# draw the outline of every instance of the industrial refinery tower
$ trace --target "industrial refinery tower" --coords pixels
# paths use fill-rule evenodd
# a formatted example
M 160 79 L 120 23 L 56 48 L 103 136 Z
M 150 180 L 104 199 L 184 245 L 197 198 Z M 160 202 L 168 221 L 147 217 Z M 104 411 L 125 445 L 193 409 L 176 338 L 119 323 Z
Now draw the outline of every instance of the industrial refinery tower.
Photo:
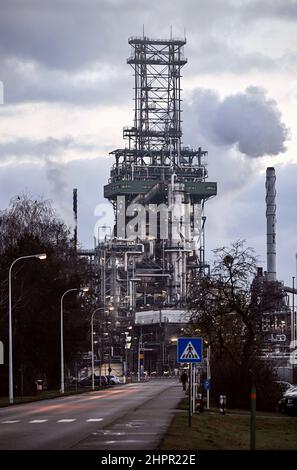
M 186 39 L 172 39 L 165 40 L 133 37 L 129 39 L 131 54 L 127 61 L 134 69 L 134 121 L 132 126 L 123 128 L 123 136 L 127 143 L 125 147 L 110 152 L 115 160 L 111 170 L 109 182 L 104 188 L 104 196 L 114 205 L 115 225 L 111 238 L 99 242 L 96 250 L 99 261 L 101 285 L 101 298 L 106 308 L 111 307 L 114 321 L 123 326 L 141 324 L 145 329 L 157 323 L 161 329 L 164 323 L 176 325 L 186 321 L 186 309 L 189 283 L 194 275 L 204 275 L 206 269 L 204 233 L 204 205 L 206 200 L 216 195 L 217 183 L 207 181 L 207 172 L 205 164 L 206 151 L 182 146 L 181 69 L 187 62 L 183 50 Z M 162 338 L 162 355 L 167 339 L 152 331 L 146 331 L 147 336 L 155 339 L 154 345 Z M 168 361 L 163 356 L 163 363 Z

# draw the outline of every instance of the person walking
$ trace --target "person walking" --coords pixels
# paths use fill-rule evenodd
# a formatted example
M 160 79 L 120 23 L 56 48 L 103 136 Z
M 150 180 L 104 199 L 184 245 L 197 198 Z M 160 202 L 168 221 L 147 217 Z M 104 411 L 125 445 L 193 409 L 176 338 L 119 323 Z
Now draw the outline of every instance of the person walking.
M 188 375 L 187 375 L 186 371 L 183 371 L 180 377 L 180 380 L 183 386 L 183 391 L 186 391 L 188 379 Z

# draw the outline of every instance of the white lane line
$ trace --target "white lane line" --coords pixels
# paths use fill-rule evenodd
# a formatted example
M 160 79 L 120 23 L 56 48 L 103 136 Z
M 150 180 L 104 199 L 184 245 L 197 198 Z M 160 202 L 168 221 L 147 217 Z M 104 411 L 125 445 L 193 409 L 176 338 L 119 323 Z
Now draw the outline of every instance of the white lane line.
M 59 423 L 70 423 L 76 421 L 76 419 L 62 419 L 57 421 Z
M 103 444 L 109 444 L 109 445 L 113 444 L 117 444 L 122 443 L 120 444 L 130 443 L 128 444 L 133 443 L 131 444 L 142 442 L 147 442 L 143 440 L 135 440 L 129 439 L 131 440 L 119 440 L 115 441 L 115 440 L 108 441 L 104 441 Z
M 103 418 L 90 418 L 92 419 L 87 419 L 86 422 L 98 422 L 103 421 Z
M 48 419 L 35 419 L 37 420 L 32 420 L 28 422 L 31 424 L 35 424 L 44 423 L 48 421 Z
M 2 424 L 11 424 L 18 423 L 21 421 L 19 420 L 5 420 L 7 421 L 2 421 Z

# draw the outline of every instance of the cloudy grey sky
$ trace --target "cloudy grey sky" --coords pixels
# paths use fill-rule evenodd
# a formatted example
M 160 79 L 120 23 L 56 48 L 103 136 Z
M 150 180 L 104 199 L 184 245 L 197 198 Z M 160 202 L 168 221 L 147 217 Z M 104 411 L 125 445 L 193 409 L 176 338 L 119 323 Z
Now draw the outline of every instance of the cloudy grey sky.
M 4 85 L 4 105 L 0 105 L 0 207 L 5 209 L 11 197 L 24 191 L 34 195 L 52 199 L 58 211 L 69 222 L 71 218 L 72 188 L 79 187 L 79 237 L 83 247 L 92 245 L 95 206 L 103 202 L 103 185 L 107 180 L 111 159 L 107 153 L 122 146 L 122 126 L 132 124 L 132 71 L 125 61 L 129 55 L 128 36 L 141 35 L 144 24 L 146 36 L 168 38 L 171 24 L 174 36 L 188 36 L 185 51 L 189 63 L 183 69 L 184 141 L 186 145 L 200 146 L 209 151 L 208 167 L 210 180 L 218 181 L 218 196 L 207 204 L 207 236 L 208 250 L 244 237 L 256 250 L 265 267 L 265 167 L 275 165 L 277 172 L 277 207 L 278 277 L 288 282 L 294 274 L 297 245 L 296 221 L 297 141 L 296 133 L 297 85 L 297 0 L 291 0 L 116 0 L 0 0 L 0 79 Z

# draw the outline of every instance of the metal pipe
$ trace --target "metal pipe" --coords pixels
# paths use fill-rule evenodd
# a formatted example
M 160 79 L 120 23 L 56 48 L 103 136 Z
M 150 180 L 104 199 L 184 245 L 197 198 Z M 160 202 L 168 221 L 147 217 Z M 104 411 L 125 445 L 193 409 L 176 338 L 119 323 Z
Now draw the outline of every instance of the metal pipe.
M 171 279 L 172 278 L 171 274 L 152 273 L 137 273 L 137 276 L 140 277 L 167 277 Z
M 140 247 L 141 245 L 141 251 L 126 251 L 124 254 L 124 270 L 127 271 L 128 269 L 128 255 L 136 255 L 134 256 L 140 255 L 144 253 L 144 246 L 143 244 L 139 244 Z
M 292 293 L 294 292 L 294 294 L 297 294 L 297 288 L 294 288 L 294 291 L 293 288 L 289 286 L 284 286 L 284 291 L 288 293 Z

